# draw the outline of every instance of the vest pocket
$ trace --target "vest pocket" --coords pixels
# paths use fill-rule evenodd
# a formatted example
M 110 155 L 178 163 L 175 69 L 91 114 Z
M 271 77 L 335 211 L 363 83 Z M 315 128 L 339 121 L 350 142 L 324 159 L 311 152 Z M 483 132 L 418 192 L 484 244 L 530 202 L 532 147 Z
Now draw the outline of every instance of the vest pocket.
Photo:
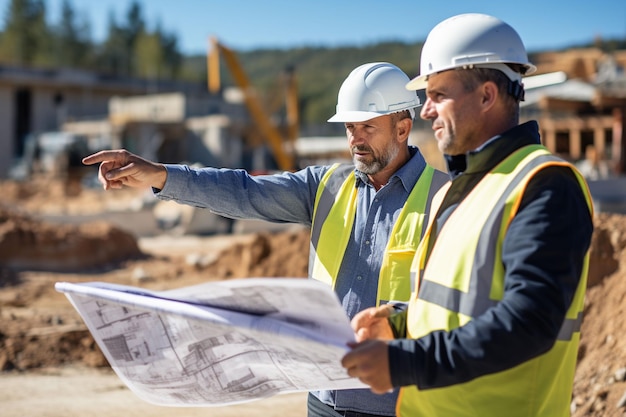
M 407 302 L 411 296 L 410 273 L 410 269 L 416 250 L 412 248 L 410 249 L 402 249 L 388 250 L 382 266 L 379 285 L 379 299 L 382 301 L 398 301 Z

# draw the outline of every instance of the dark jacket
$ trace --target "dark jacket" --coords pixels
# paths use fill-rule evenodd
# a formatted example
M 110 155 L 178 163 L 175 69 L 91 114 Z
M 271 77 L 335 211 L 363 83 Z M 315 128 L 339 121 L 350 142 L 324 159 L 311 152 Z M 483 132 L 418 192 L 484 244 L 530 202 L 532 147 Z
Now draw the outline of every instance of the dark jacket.
M 505 271 L 505 296 L 489 317 L 499 317 L 496 321 L 479 315 L 467 324 L 450 332 L 434 331 L 419 339 L 396 339 L 390 343 L 389 357 L 391 376 L 394 386 L 416 385 L 421 389 L 442 387 L 465 382 L 489 373 L 511 368 L 549 350 L 554 343 L 568 308 L 576 291 L 583 266 L 583 261 L 591 241 L 593 223 L 585 197 L 577 180 L 570 168 L 557 166 L 543 169 L 534 176 L 524 193 L 520 207 L 508 230 L 503 244 L 502 255 Z M 537 123 L 533 121 L 517 126 L 468 155 L 446 157 L 452 183 L 435 218 L 435 233 L 476 184 L 495 166 L 514 151 L 526 145 L 540 143 Z M 401 337 L 405 334 L 404 317 L 398 315 L 392 321 L 396 335 Z M 526 312 L 522 317 L 518 311 Z

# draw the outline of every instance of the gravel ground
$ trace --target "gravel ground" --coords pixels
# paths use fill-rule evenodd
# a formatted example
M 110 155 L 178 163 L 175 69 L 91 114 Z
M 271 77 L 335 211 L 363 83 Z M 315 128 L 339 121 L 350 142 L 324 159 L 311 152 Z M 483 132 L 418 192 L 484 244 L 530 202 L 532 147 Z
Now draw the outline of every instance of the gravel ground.
M 64 368 L 45 369 L 26 373 L 3 373 L 0 379 L 0 405 L 2 417 L 164 417 L 176 416 L 181 417 L 234 417 L 247 416 L 251 417 L 306 416 L 306 393 L 281 394 L 269 398 L 241 404 L 223 407 L 175 408 L 152 405 L 144 401 L 131 392 L 110 369 L 98 369 L 72 366 Z

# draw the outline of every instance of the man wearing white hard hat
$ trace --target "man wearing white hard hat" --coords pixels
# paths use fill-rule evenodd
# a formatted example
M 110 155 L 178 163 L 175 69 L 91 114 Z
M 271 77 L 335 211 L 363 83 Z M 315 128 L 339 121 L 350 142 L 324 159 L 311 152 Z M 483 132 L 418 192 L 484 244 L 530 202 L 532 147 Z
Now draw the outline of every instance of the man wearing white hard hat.
M 409 76 L 390 63 L 378 62 L 365 64 L 353 70 L 339 90 L 336 114 L 328 121 L 344 123 L 354 164 L 337 164 L 330 166 L 310 166 L 299 171 L 272 175 L 251 176 L 246 171 L 209 168 L 196 169 L 183 165 L 160 164 L 148 161 L 124 150 L 103 151 L 85 158 L 85 164 L 101 163 L 98 177 L 106 189 L 130 185 L 136 187 L 153 187 L 157 197 L 207 208 L 226 217 L 263 219 L 267 221 L 299 223 L 311 227 L 311 242 L 309 256 L 309 277 L 332 285 L 350 318 L 365 308 L 382 305 L 397 306 L 408 301 L 411 291 L 409 276 L 410 265 L 428 216 L 427 209 L 435 192 L 447 181 L 447 176 L 428 165 L 417 148 L 407 144 L 416 109 L 420 104 L 417 94 L 405 88 Z M 368 388 L 359 390 L 321 391 L 309 394 L 308 413 L 310 417 L 333 416 L 394 416 L 397 391 L 383 396 L 372 394 Z
M 588 254 L 593 228 L 592 201 L 583 177 L 571 164 L 553 155 L 541 144 L 536 121 L 519 124 L 519 101 L 523 99 L 522 76 L 534 71 L 519 35 L 511 26 L 494 17 L 481 14 L 461 14 L 441 22 L 429 34 L 423 48 L 419 75 L 406 85 L 409 89 L 426 88 L 426 101 L 421 110 L 421 118 L 431 121 L 437 143 L 446 160 L 451 181 L 434 196 L 428 230 L 419 246 L 411 271 L 416 287 L 406 312 L 393 314 L 379 306 L 357 314 L 352 323 L 360 342 L 341 361 L 351 375 L 359 378 L 379 394 L 401 386 L 397 410 L 398 416 L 495 416 L 546 417 L 569 416 L 588 266 Z

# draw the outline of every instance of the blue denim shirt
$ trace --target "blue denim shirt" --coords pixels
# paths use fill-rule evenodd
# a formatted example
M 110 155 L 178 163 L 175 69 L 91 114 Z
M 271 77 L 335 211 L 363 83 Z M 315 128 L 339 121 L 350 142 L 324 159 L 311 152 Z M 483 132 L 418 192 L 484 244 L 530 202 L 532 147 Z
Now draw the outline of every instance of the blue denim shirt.
M 330 166 L 312 166 L 293 173 L 287 172 L 274 175 L 251 176 L 244 170 L 205 168 L 196 169 L 181 165 L 166 165 L 168 176 L 164 188 L 155 194 L 159 198 L 209 209 L 218 214 L 232 218 L 259 219 L 274 222 L 288 222 L 311 226 L 317 187 Z M 367 176 L 356 170 L 357 204 L 355 221 L 337 278 L 336 291 L 345 311 L 350 318 L 363 309 L 375 306 L 379 275 L 384 251 L 395 222 L 406 200 L 426 165 L 424 158 L 416 147 L 410 147 L 411 159 L 392 176 L 387 184 L 378 191 L 369 183 Z M 368 388 L 359 390 L 321 391 L 313 392 L 321 401 L 338 409 L 393 416 L 398 392 L 382 395 L 373 394 Z

